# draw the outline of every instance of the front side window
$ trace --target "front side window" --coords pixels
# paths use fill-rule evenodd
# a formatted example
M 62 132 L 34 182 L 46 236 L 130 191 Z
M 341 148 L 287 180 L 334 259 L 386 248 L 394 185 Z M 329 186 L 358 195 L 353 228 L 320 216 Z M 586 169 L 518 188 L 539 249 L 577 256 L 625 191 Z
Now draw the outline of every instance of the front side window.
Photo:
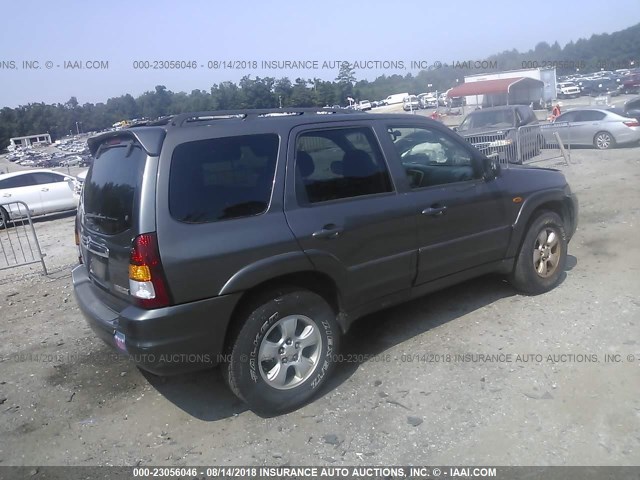
M 598 121 L 602 120 L 606 117 L 606 113 L 593 110 L 586 110 L 577 112 L 575 121 L 579 122 Z
M 184 143 L 176 147 L 172 155 L 169 184 L 169 210 L 174 219 L 187 223 L 205 223 L 257 215 L 265 212 L 270 200 L 280 138 L 274 134 L 257 134 L 242 136 L 216 138 Z
M 383 157 L 373 132 L 368 128 L 339 128 L 306 132 L 297 137 L 295 158 L 296 168 L 296 193 L 300 204 L 307 204 L 388 192 L 392 191 L 391 180 Z
M 19 175 L 5 179 L 0 182 L 0 189 L 16 188 L 34 185 L 36 184 L 33 174 L 29 174 L 25 174 Z
M 467 149 L 439 131 L 420 127 L 398 127 L 390 126 L 388 131 L 410 183 L 410 187 L 414 189 L 471 180 L 477 177 L 472 161 L 472 155 Z

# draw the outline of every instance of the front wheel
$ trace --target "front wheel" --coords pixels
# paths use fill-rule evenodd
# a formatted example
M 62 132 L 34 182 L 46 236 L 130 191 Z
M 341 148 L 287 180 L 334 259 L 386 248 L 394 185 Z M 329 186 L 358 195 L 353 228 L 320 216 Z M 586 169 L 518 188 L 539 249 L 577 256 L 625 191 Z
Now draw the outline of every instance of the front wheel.
M 336 313 L 323 297 L 311 291 L 293 288 L 280 288 L 263 296 L 246 308 L 244 315 L 245 321 L 229 345 L 229 353 L 223 372 L 232 391 L 258 413 L 275 414 L 290 411 L 303 405 L 318 391 L 333 369 L 335 356 L 339 348 L 340 330 L 336 320 Z
M 0 230 L 7 228 L 9 220 L 9 216 L 6 210 L 2 207 L 0 207 Z
M 534 219 L 525 235 L 515 266 L 509 281 L 519 290 L 525 293 L 534 295 L 546 292 L 558 285 L 566 264 L 568 242 L 563 220 L 555 212 L 543 211 Z
M 595 147 L 601 150 L 604 150 L 612 148 L 615 146 L 615 141 L 613 137 L 610 133 L 605 131 L 602 131 L 597 133 L 594 137 L 594 141 L 593 142 Z

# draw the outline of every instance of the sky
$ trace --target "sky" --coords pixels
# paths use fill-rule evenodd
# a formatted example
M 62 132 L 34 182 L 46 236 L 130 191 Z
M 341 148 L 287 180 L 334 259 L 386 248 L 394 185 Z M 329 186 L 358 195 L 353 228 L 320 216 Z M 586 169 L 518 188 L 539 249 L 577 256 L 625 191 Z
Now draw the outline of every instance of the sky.
M 338 72 L 333 66 L 344 60 L 366 62 L 356 73 L 357 79 L 373 79 L 382 74 L 405 74 L 411 72 L 411 61 L 418 61 L 423 65 L 480 59 L 505 50 L 527 51 L 542 41 L 564 45 L 570 41 L 624 29 L 640 21 L 640 0 L 616 0 L 614 8 L 607 8 L 604 15 L 597 14 L 602 0 L 465 0 L 447 1 L 401 0 L 372 0 L 366 1 L 322 0 L 315 2 L 240 0 L 229 2 L 210 0 L 133 1 L 113 0 L 98 2 L 59 0 L 55 2 L 4 0 L 2 10 L 4 21 L 0 33 L 0 107 L 14 107 L 34 102 L 63 103 L 74 95 L 81 104 L 103 102 L 110 97 L 131 93 L 135 97 L 161 84 L 173 91 L 207 90 L 215 83 L 240 80 L 244 75 L 334 80 Z M 264 61 L 305 61 L 305 69 L 286 70 L 281 63 L 266 67 Z M 140 67 L 162 67 L 165 61 L 189 62 L 197 68 L 157 69 Z

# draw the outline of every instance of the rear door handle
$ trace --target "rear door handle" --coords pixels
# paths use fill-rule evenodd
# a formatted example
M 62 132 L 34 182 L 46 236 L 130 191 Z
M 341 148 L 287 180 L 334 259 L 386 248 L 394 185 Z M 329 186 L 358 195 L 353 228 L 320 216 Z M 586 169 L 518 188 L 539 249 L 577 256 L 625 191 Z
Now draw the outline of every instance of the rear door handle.
M 49 191 L 49 188 L 42 188 L 41 191 L 45 192 Z
M 12 194 L 7 193 L 3 194 L 3 197 L 8 197 L 6 198 L 13 196 L 11 195 Z
M 432 206 L 423 210 L 422 213 L 423 215 L 432 216 L 440 216 L 446 213 L 447 207 L 445 206 L 440 206 L 432 205 Z
M 333 224 L 329 224 L 324 226 L 321 230 L 317 231 L 312 234 L 312 237 L 318 239 L 334 239 L 338 237 L 342 233 L 343 229 Z

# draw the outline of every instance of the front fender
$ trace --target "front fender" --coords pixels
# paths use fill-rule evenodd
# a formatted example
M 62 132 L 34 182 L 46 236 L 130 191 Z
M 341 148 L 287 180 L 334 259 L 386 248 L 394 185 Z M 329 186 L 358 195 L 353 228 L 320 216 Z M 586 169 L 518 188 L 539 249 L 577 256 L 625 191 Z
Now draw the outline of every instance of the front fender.
M 577 212 L 571 210 L 576 203 L 574 198 L 568 189 L 558 188 L 535 192 L 528 196 L 523 203 L 512 226 L 512 237 L 507 254 L 507 258 L 511 258 L 516 256 L 525 234 L 530 220 L 534 212 L 543 205 L 551 203 L 561 206 L 563 219 L 567 222 L 566 230 L 569 237 L 574 233 L 577 220 Z

